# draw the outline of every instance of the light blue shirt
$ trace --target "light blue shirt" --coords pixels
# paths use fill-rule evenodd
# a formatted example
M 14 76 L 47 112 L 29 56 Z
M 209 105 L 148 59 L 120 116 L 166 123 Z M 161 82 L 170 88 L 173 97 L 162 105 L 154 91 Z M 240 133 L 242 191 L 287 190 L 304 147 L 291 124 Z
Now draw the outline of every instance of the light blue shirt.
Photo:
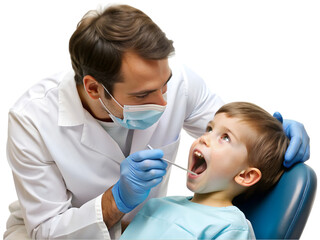
M 190 202 L 191 197 L 165 197 L 167 198 L 150 199 L 139 212 L 127 228 L 120 239 L 206 239 L 251 239 L 250 230 L 248 223 L 243 213 L 236 206 L 220 207 L 212 207 Z

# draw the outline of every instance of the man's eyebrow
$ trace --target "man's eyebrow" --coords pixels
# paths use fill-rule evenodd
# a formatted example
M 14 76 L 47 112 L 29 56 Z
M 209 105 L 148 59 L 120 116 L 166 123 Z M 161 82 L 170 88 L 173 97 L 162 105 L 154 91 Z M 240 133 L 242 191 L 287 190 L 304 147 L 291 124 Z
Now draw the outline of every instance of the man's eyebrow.
M 159 89 L 153 89 L 151 90 L 144 90 L 139 92 L 129 93 L 129 95 L 138 95 L 149 94 L 158 90 Z M 172 71 L 170 71 L 170 77 L 169 75 L 168 79 L 163 86 L 164 86 L 169 82 L 172 77 Z

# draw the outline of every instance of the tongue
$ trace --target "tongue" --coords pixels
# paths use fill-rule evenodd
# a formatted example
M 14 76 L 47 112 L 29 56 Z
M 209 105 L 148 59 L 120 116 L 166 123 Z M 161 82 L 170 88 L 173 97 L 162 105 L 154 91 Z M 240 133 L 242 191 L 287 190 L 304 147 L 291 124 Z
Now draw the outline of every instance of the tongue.
M 198 174 L 200 174 L 206 170 L 207 166 L 205 161 L 201 161 L 201 163 L 197 164 L 194 166 L 192 171 L 193 171 Z

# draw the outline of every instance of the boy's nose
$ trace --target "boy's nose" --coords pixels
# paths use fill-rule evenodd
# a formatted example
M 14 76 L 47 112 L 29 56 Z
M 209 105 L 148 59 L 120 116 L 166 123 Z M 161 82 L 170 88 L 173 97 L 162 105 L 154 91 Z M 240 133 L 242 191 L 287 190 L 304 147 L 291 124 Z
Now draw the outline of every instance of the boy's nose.
M 202 144 L 206 145 L 208 148 L 210 145 L 210 140 L 208 136 L 210 134 L 206 134 L 202 135 L 199 139 L 199 142 Z

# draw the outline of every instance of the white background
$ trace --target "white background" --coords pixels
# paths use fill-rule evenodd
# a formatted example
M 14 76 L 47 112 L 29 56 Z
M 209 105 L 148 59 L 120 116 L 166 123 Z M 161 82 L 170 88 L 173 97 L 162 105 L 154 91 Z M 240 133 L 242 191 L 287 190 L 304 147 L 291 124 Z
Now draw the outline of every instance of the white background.
M 218 93 L 226 102 L 235 101 L 252 101 L 270 112 L 279 111 L 283 114 L 284 118 L 293 119 L 304 123 L 311 139 L 311 157 L 308 163 L 320 177 L 319 105 L 320 53 L 320 3 L 316 1 L 283 1 L 279 0 L 257 1 L 217 1 L 203 0 L 191 1 L 187 0 L 179 1 L 167 0 L 121 1 L 141 9 L 151 17 L 174 42 L 177 56 L 204 78 L 211 90 Z M 89 10 L 118 1 L 73 0 L 37 1 L 12 0 L 0 2 L 0 19 L 1 28 L 0 47 L 1 106 L 0 115 L 1 134 L 0 139 L 0 175 L 1 179 L 0 226 L 1 235 L 5 229 L 5 223 L 8 216 L 8 204 L 16 198 L 12 177 L 6 159 L 5 151 L 7 128 L 7 113 L 9 108 L 26 89 L 44 77 L 56 72 L 70 68 L 68 41 L 81 17 Z M 314 239 L 319 230 L 320 201 L 318 196 L 301 239 Z M 190 195 L 185 186 L 185 173 L 179 169 L 173 169 L 168 195 Z M 183 133 L 177 161 L 186 166 L 188 152 L 192 139 Z

